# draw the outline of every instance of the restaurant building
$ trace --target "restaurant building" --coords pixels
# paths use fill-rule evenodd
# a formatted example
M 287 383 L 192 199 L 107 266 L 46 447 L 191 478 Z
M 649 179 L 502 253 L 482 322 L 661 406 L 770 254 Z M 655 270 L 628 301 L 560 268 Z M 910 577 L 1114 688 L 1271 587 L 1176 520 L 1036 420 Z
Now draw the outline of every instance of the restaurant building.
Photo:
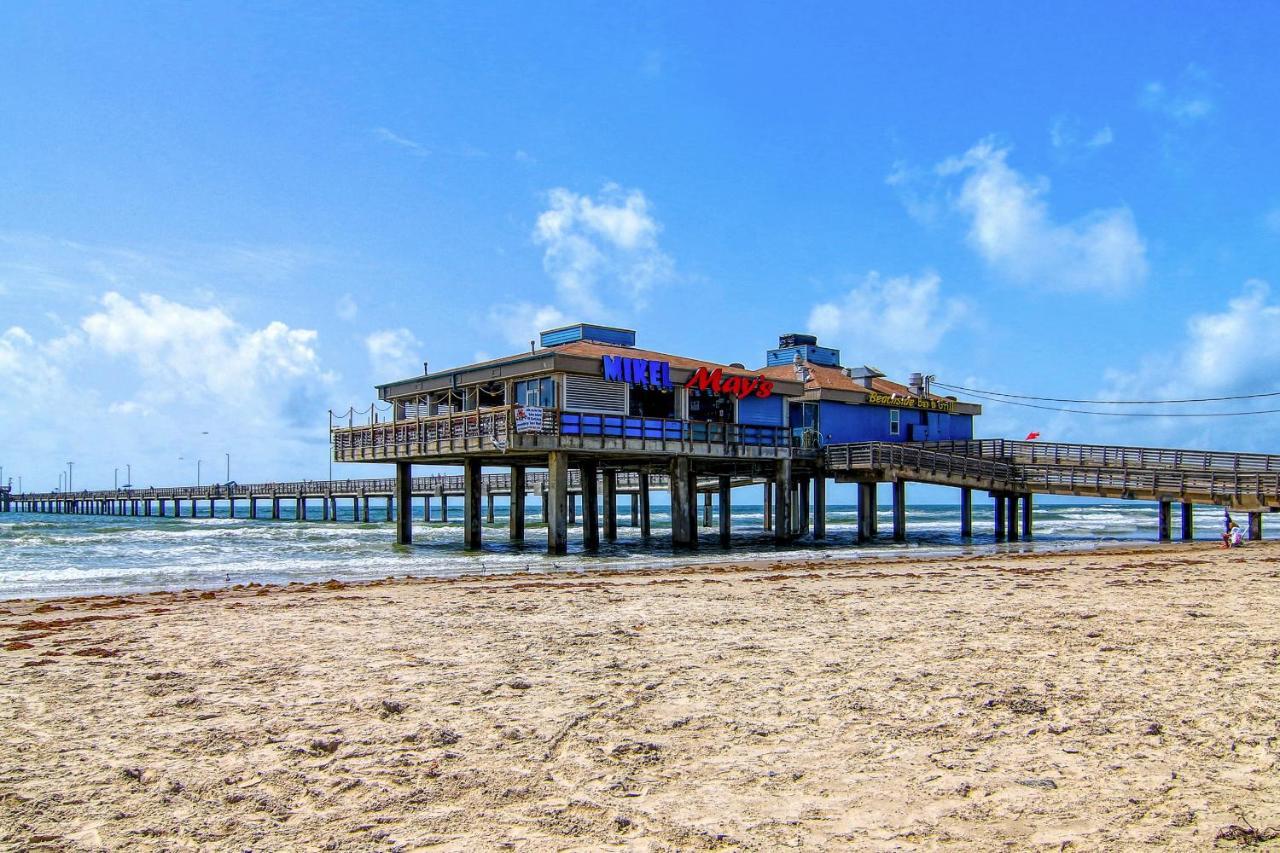
M 567 547 L 568 469 L 578 468 L 583 499 L 583 541 L 588 551 L 599 545 L 598 491 L 603 491 L 606 539 L 616 535 L 616 484 L 618 472 L 638 473 L 642 531 L 648 532 L 648 474 L 666 474 L 670 488 L 673 544 L 688 547 L 697 544 L 696 496 L 701 491 L 719 493 L 722 542 L 728 543 L 731 490 L 738 485 L 764 483 L 775 537 L 784 541 L 807 531 L 812 517 L 814 536 L 824 536 L 825 481 L 820 452 L 823 445 L 865 441 L 905 442 L 971 438 L 979 406 L 928 393 L 927 378 L 915 373 L 905 386 L 891 381 L 873 367 L 842 367 L 839 353 L 807 335 L 784 335 L 760 368 L 750 369 L 740 362 L 720 363 L 639 348 L 633 330 L 579 323 L 545 331 L 530 352 L 432 373 L 377 386 L 379 400 L 389 405 L 385 415 L 373 407 L 365 424 L 352 412 L 334 422 L 332 433 L 334 461 L 396 463 L 401 507 L 398 541 L 411 541 L 408 486 L 412 464 L 462 465 L 468 485 L 463 503 L 467 547 L 480 548 L 480 472 L 485 466 L 511 469 L 511 537 L 523 538 L 526 470 L 545 469 L 548 551 L 562 554 Z

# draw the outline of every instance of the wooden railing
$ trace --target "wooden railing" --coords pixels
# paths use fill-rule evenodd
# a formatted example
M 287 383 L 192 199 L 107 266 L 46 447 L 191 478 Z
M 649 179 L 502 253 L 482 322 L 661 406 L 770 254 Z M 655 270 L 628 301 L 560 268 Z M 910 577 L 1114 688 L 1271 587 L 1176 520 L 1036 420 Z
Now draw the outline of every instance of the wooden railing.
M 1068 465 L 1107 468 L 1134 468 L 1215 471 L 1280 473 L 1280 455 L 1126 446 L 1116 446 L 991 439 L 981 440 L 925 442 L 921 446 L 935 451 L 1002 460 L 1022 465 Z
M 825 449 L 827 468 L 833 470 L 869 470 L 891 468 L 909 469 L 936 477 L 968 479 L 992 483 L 994 488 L 1016 489 L 1020 482 L 1020 475 L 1014 466 L 999 461 L 931 450 L 913 444 L 868 442 L 854 444 L 832 445 Z

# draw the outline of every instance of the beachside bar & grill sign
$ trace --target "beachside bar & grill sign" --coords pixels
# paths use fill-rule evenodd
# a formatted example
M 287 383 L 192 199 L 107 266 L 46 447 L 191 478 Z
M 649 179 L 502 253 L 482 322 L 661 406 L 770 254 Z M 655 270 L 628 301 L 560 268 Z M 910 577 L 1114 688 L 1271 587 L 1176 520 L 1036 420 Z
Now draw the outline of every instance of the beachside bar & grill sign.
M 640 386 L 673 389 L 669 363 L 665 361 L 606 355 L 602 357 L 602 371 L 604 380 L 622 382 Z M 686 382 L 685 387 L 734 396 L 740 399 L 753 395 L 760 398 L 766 398 L 772 395 L 774 383 L 764 377 L 724 376 L 722 368 L 709 369 L 701 365 Z
M 956 401 L 954 400 L 893 395 L 876 392 L 872 392 L 868 394 L 866 402 L 872 405 L 954 413 L 956 409 Z

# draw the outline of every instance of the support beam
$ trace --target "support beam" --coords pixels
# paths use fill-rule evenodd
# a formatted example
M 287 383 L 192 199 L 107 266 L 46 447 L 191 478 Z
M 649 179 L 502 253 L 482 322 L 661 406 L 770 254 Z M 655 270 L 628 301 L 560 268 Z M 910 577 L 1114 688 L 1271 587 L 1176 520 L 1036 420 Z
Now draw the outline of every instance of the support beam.
M 567 549 L 568 460 L 564 451 L 553 451 L 548 454 L 548 487 L 545 493 L 543 504 L 547 525 L 548 553 L 554 555 L 565 554 Z
M 1024 539 L 1031 539 L 1033 536 L 1033 514 L 1034 498 L 1032 493 L 1027 493 L 1021 496 L 1022 506 L 1022 535 Z
M 868 490 L 868 494 L 870 534 L 873 537 L 878 535 L 878 521 L 879 517 L 878 502 L 878 493 L 879 483 L 876 481 L 872 481 L 867 484 Z
M 1248 539 L 1251 541 L 1258 541 L 1262 539 L 1262 528 L 1263 524 L 1262 517 L 1262 513 L 1254 511 L 1248 514 Z
M 248 517 L 251 519 L 257 519 L 257 499 L 251 495 L 248 499 Z M 160 511 L 162 516 L 164 511 L 163 503 L 162 501 Z
M 819 471 L 813 483 L 813 536 L 815 540 L 824 540 L 826 536 L 826 479 L 825 472 Z
M 485 495 L 487 503 L 486 510 L 486 524 L 495 524 L 495 496 L 493 493 L 486 490 L 486 495 Z
M 1158 535 L 1159 541 L 1169 541 L 1171 538 L 1171 502 L 1167 500 L 1160 500 L 1158 508 Z
M 630 527 L 635 528 L 639 526 L 639 510 L 638 493 L 633 492 L 628 494 L 630 515 Z M 643 477 L 647 475 L 642 474 L 639 476 Z
M 274 520 L 280 520 L 280 498 L 273 496 L 272 499 L 272 505 L 271 518 Z
M 449 496 L 441 492 L 440 496 L 441 510 L 440 520 L 442 524 L 447 524 L 449 520 Z
M 701 527 L 711 527 L 713 522 L 713 497 L 712 492 L 708 491 L 703 494 L 703 514 Z
M 366 524 L 370 523 L 370 497 L 366 494 L 361 495 L 362 513 L 362 521 Z
M 295 508 L 295 521 L 305 521 L 307 516 L 307 511 L 306 498 L 302 496 L 298 496 L 296 499 Z M 211 503 L 211 511 L 212 509 L 212 501 Z
M 673 547 L 679 548 L 691 546 L 694 534 L 691 529 L 690 486 L 690 459 L 686 456 L 677 456 L 670 461 L 669 485 L 672 539 Z
M 719 476 L 718 491 L 719 529 L 720 546 L 727 549 L 730 544 L 732 521 L 731 486 L 731 478 L 726 475 Z
M 893 515 L 893 541 L 901 542 L 905 541 L 907 524 L 906 515 L 906 480 L 896 479 L 892 485 Z
M 962 538 L 972 538 L 972 489 L 967 487 L 960 488 L 960 534 Z
M 650 483 L 648 471 L 641 471 L 639 477 L 639 489 L 637 497 L 639 503 L 640 525 L 641 538 L 648 539 L 651 535 L 651 516 Z
M 771 480 L 767 480 L 763 485 L 763 530 L 770 531 L 773 527 L 773 520 L 772 516 L 773 508 L 773 484 Z
M 571 526 L 577 523 L 577 495 L 571 491 L 568 493 L 567 516 L 567 523 Z
M 1187 502 L 1181 502 L 1181 539 L 1184 541 L 1191 541 L 1194 537 L 1194 504 Z
M 775 541 L 781 543 L 788 541 L 790 537 L 791 524 L 789 512 L 790 508 L 790 496 L 792 491 L 791 468 L 791 459 L 780 459 L 775 462 L 773 522 Z
M 431 496 L 428 494 L 423 494 L 423 514 L 422 519 L 425 523 L 429 523 L 431 520 Z
M 583 505 L 583 539 L 584 547 L 588 550 L 598 550 L 600 542 L 598 481 L 598 468 L 596 462 L 582 462 L 579 468 Z
M 1003 494 L 996 494 L 994 497 L 994 520 L 995 538 L 997 542 L 1001 542 L 1005 541 L 1007 533 L 1007 525 L 1005 517 L 1005 512 L 1007 503 Z
M 515 465 L 510 470 L 511 488 L 509 507 L 509 538 L 513 541 L 523 541 L 525 534 L 525 508 L 527 483 L 525 466 Z
M 602 480 L 604 519 L 604 537 L 606 541 L 613 542 L 617 540 L 617 469 L 607 469 L 602 472 Z
M 1019 498 L 1017 494 L 1010 494 L 1006 497 L 1007 507 L 1006 517 L 1007 529 L 1007 537 L 1010 542 L 1020 540 L 1019 526 Z
M 400 511 L 397 521 L 397 545 L 408 545 L 412 543 L 412 523 L 411 512 L 408 511 L 412 485 L 412 464 L 407 462 L 396 462 L 396 490 L 400 504 Z
M 464 463 L 464 537 L 465 547 L 469 550 L 480 550 L 482 543 L 481 505 L 482 485 L 481 463 L 479 459 L 467 459 Z
M 858 482 L 856 486 L 857 514 L 857 536 L 858 542 L 863 543 L 870 541 L 873 535 L 872 531 L 871 516 L 873 512 L 872 501 L 870 494 L 870 483 Z

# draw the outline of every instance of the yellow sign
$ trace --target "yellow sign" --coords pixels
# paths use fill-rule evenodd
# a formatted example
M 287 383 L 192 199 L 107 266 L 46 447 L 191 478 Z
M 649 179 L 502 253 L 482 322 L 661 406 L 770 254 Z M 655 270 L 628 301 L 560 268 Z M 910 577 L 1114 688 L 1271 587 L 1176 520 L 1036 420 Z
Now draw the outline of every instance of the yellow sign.
M 885 406 L 897 408 L 954 413 L 956 409 L 956 401 L 952 400 L 893 395 L 876 392 L 870 392 L 866 402 L 873 405 Z

